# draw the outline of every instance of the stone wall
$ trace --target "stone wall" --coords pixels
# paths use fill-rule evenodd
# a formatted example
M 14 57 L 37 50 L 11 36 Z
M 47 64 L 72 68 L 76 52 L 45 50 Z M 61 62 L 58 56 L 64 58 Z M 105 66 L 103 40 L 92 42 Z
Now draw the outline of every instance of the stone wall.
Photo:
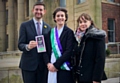
M 107 58 L 106 60 L 105 67 L 105 71 L 107 75 L 108 78 L 119 77 L 120 69 L 120 58 Z
M 13 68 L 0 68 L 0 83 L 23 83 L 22 79 L 21 75 L 22 77 L 21 72 L 19 68 L 11 67 Z
M 12 52 L 0 52 L 0 83 L 23 83 L 22 78 L 21 71 L 18 66 L 19 65 L 19 61 L 21 56 L 21 52 L 19 51 L 15 51 L 17 52 L 10 51 Z

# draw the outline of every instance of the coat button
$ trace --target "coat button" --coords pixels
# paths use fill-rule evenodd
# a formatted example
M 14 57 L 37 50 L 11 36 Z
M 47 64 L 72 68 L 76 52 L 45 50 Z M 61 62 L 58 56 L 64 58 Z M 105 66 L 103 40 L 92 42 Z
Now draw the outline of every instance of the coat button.
M 83 76 L 83 74 L 80 75 Z
M 81 68 L 83 67 L 81 66 L 80 66 Z

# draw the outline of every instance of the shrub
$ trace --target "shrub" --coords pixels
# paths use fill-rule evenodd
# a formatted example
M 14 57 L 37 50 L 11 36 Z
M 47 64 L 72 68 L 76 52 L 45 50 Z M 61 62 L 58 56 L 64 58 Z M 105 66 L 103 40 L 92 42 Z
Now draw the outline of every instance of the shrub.
M 106 55 L 108 58 L 110 54 L 110 50 L 108 49 L 106 49 Z

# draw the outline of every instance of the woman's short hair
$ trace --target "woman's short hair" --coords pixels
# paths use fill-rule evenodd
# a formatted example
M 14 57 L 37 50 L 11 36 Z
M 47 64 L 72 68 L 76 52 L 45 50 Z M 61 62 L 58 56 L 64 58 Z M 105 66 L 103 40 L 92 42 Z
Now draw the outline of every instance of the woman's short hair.
M 58 9 L 57 7 L 53 13 L 53 18 L 54 20 L 57 12 L 61 11 L 65 13 L 66 20 L 65 21 L 69 20 L 68 19 L 67 9 L 66 11 L 66 9 L 62 7 L 58 7 Z M 56 22 L 55 20 L 53 21 Z

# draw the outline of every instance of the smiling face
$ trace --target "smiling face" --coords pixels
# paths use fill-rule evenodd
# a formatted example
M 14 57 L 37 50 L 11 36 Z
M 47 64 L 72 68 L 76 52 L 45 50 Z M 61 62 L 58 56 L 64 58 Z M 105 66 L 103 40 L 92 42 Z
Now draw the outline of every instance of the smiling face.
M 57 7 L 53 13 L 53 18 L 55 23 L 56 22 L 57 27 L 60 26 L 58 27 L 62 27 L 66 22 L 68 18 L 67 10 L 66 9 L 62 7 L 58 7 L 58 9 Z
M 91 25 L 95 27 L 95 26 L 90 16 L 91 15 L 85 14 L 87 13 L 82 13 L 78 18 L 77 20 L 78 26 L 77 28 L 81 31 L 84 32 L 82 31 L 87 31 L 85 30 L 91 26 Z
M 34 16 L 36 20 L 40 20 L 44 15 L 46 11 L 45 10 L 44 6 L 42 5 L 36 5 L 34 6 L 32 11 Z
M 65 18 L 65 13 L 62 11 L 58 11 L 55 16 L 54 20 L 56 21 L 57 25 L 64 25 L 65 24 L 66 16 Z
M 79 19 L 79 27 L 80 31 L 84 31 L 88 28 L 90 27 L 91 23 L 91 21 L 89 20 L 87 20 L 83 17 Z

